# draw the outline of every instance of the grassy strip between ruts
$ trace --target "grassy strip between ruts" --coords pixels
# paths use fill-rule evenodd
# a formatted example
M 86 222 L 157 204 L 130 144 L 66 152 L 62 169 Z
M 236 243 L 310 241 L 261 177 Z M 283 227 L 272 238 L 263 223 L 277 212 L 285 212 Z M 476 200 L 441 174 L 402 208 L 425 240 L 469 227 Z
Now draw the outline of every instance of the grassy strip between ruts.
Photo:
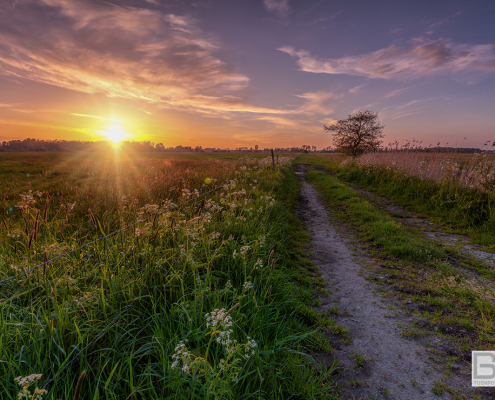
M 374 269 L 382 275 L 384 294 L 391 290 L 400 298 L 411 300 L 418 305 L 417 316 L 424 320 L 422 326 L 436 334 L 451 338 L 459 345 L 458 356 L 470 357 L 469 349 L 489 349 L 495 344 L 493 320 L 495 313 L 493 286 L 493 269 L 478 263 L 473 274 L 473 260 L 446 248 L 439 247 L 437 243 L 425 237 L 416 229 L 404 226 L 385 212 L 373 206 L 356 191 L 343 183 L 333 176 L 324 172 L 312 170 L 307 175 L 307 180 L 315 186 L 324 200 L 334 211 L 339 218 L 350 225 L 367 246 L 372 255 L 376 257 L 377 264 Z M 306 163 L 316 164 L 308 157 L 301 157 L 295 162 Z M 404 331 L 405 335 L 421 335 L 421 329 L 414 331 Z M 478 273 L 483 273 L 483 279 Z
M 331 376 L 335 368 L 324 368 L 313 362 L 307 352 L 329 350 L 328 344 L 308 326 L 318 320 L 311 306 L 319 278 L 313 267 L 302 260 L 302 247 L 307 239 L 300 223 L 291 212 L 299 192 L 299 181 L 286 165 L 273 172 L 248 161 L 241 171 L 244 178 L 225 186 L 223 192 L 197 204 L 181 206 L 177 211 L 165 213 L 153 224 L 117 238 L 113 242 L 98 244 L 62 262 L 54 262 L 48 268 L 12 281 L 0 289 L 0 366 L 2 398 L 16 399 L 20 390 L 13 378 L 29 375 L 32 383 L 38 379 L 35 374 L 43 374 L 43 382 L 52 377 L 133 299 L 139 299 L 76 362 L 62 372 L 48 387 L 47 399 L 73 398 L 77 379 L 85 370 L 86 376 L 81 388 L 81 399 L 265 399 L 332 399 L 337 391 Z M 27 385 L 25 393 L 32 393 L 33 386 Z
M 446 179 L 442 181 L 435 182 L 415 176 L 408 175 L 392 168 L 373 166 L 353 162 L 349 158 L 345 163 L 340 156 L 327 156 L 325 157 L 307 157 L 307 163 L 321 166 L 332 172 L 341 180 L 359 185 L 380 195 L 391 199 L 399 204 L 440 223 L 447 228 L 468 236 L 476 243 L 485 246 L 487 250 L 495 251 L 495 194 L 474 188 L 469 188 Z

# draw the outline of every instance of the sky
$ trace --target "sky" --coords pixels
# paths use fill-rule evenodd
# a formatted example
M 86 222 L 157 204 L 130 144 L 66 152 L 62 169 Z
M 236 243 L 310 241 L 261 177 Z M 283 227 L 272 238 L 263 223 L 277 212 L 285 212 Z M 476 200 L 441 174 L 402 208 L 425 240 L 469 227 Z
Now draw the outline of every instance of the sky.
M 167 146 L 240 147 L 287 147 L 309 145 L 322 148 L 332 144 L 331 134 L 323 128 L 358 111 L 371 110 L 378 113 L 385 135 L 384 144 L 414 140 L 423 145 L 436 144 L 464 147 L 481 147 L 487 140 L 495 140 L 495 44 L 495 1 L 421 0 L 410 1 L 390 0 L 105 0 L 0 0 L 0 141 L 26 138 L 78 140 L 104 140 L 115 135 L 130 140 L 147 140 Z

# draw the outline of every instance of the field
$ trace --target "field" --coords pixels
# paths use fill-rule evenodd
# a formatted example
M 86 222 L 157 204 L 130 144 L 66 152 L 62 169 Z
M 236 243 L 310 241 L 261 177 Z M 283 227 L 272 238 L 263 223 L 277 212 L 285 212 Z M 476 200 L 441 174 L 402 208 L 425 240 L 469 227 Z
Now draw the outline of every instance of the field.
M 352 160 L 339 155 L 279 156 L 275 171 L 266 155 L 194 154 L 115 153 L 2 154 L 0 159 L 2 212 L 0 223 L 0 375 L 0 399 L 243 399 L 329 399 L 370 397 L 420 398 L 425 390 L 440 396 L 446 392 L 459 399 L 489 399 L 490 393 L 470 388 L 470 351 L 494 348 L 495 225 L 494 160 L 489 156 L 446 154 L 374 153 Z M 408 363 L 395 363 L 403 354 Z
M 332 398 L 336 388 L 329 377 L 333 368 L 323 369 L 313 362 L 309 351 L 323 346 L 318 336 L 303 323 L 311 311 L 305 304 L 312 295 L 295 281 L 300 273 L 295 261 L 293 236 L 301 229 L 290 212 L 299 187 L 290 170 L 290 159 L 282 156 L 274 172 L 269 158 L 126 154 L 113 154 L 5 154 L 0 160 L 3 179 L 0 184 L 3 213 L 0 225 L 0 388 L 2 399 L 32 398 L 41 399 L 208 399 L 259 398 L 286 399 L 291 395 L 306 399 Z

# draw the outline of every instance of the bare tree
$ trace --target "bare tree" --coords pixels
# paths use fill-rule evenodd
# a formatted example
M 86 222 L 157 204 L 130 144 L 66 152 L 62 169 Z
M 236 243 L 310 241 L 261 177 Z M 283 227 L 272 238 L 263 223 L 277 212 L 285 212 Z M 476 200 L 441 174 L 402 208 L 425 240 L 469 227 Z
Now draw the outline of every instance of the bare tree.
M 324 126 L 324 129 L 333 133 L 333 143 L 339 150 L 352 157 L 356 157 L 368 151 L 375 150 L 382 144 L 383 132 L 384 127 L 378 123 L 378 112 L 368 111 L 359 111 L 351 115 L 347 119 L 339 120 L 335 124 L 328 126 Z

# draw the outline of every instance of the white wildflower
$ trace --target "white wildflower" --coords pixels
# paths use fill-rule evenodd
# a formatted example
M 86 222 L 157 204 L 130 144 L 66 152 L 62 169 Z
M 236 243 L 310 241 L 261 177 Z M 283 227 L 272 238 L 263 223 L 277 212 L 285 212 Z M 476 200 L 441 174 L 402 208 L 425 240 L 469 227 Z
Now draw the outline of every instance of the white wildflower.
M 240 250 L 240 254 L 244 256 L 246 253 L 250 248 L 249 246 L 242 246 Z

